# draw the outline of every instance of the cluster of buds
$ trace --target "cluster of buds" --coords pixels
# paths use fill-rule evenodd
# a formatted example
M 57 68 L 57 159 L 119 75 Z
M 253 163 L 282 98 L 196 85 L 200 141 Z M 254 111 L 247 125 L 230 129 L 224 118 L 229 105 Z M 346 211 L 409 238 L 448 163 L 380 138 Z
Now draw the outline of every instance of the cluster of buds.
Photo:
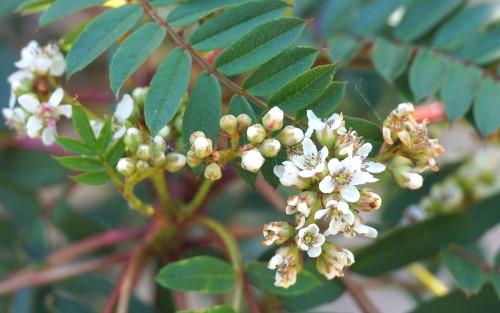
M 129 176 L 137 172 L 143 172 L 151 168 L 163 168 L 171 172 L 178 172 L 186 163 L 186 158 L 183 154 L 175 152 L 175 144 L 170 141 L 166 141 L 162 134 L 169 133 L 169 126 L 165 126 L 153 139 L 146 135 L 141 133 L 137 128 L 131 128 L 127 129 L 124 139 L 130 157 L 121 158 L 117 164 L 116 168 L 123 176 Z
M 188 166 L 193 167 L 201 166 L 203 163 L 204 167 L 203 172 L 206 179 L 213 181 L 220 179 L 222 176 L 221 166 L 218 161 L 219 161 L 220 157 L 219 153 L 214 149 L 212 139 L 207 137 L 204 133 L 200 131 L 196 131 L 190 136 L 189 140 L 191 145 L 190 149 L 187 153 L 187 162 Z
M 320 119 L 310 109 L 307 113 L 309 127 L 301 141 L 297 142 L 288 150 L 288 160 L 275 167 L 274 171 L 282 184 L 302 191 L 289 197 L 287 201 L 286 214 L 295 215 L 295 223 L 275 222 L 265 225 L 263 233 L 265 238 L 263 245 L 283 244 L 268 265 L 270 269 L 278 268 L 275 285 L 286 288 L 292 285 L 303 267 L 302 252 L 307 252 L 308 257 L 315 258 L 317 270 L 329 279 L 343 275 L 343 268 L 354 263 L 354 257 L 350 251 L 330 242 L 336 234 L 349 238 L 357 235 L 373 238 L 378 235 L 375 229 L 364 224 L 359 212 L 367 212 L 378 209 L 381 204 L 381 198 L 371 189 L 360 186 L 379 180 L 371 174 L 383 172 L 385 168 L 384 164 L 368 161 L 368 155 L 373 147 L 367 143 L 352 130 L 347 130 L 341 114 L 333 114 L 330 118 Z M 317 143 L 311 138 L 314 132 Z
M 383 135 L 385 143 L 383 149 L 394 156 L 401 156 L 411 161 L 415 167 L 404 166 L 393 169 L 393 174 L 396 181 L 401 187 L 413 189 L 419 189 L 422 185 L 422 177 L 418 174 L 428 169 L 434 171 L 438 171 L 437 162 L 436 158 L 444 152 L 444 148 L 438 144 L 438 140 L 429 138 L 427 126 L 427 120 L 418 123 L 414 114 L 414 109 L 412 103 L 402 103 L 394 110 L 393 110 L 383 124 Z
M 21 59 L 14 64 L 19 70 L 8 76 L 8 81 L 11 86 L 11 95 L 8 108 L 2 110 L 3 115 L 7 126 L 12 129 L 21 137 L 28 136 L 32 138 L 41 138 L 45 145 L 50 145 L 54 143 L 56 134 L 56 125 L 62 115 L 70 119 L 72 111 L 70 104 L 61 104 L 65 95 L 62 89 L 56 87 L 53 81 L 57 82 L 57 78 L 64 74 L 66 67 L 66 61 L 56 44 L 49 44 L 42 47 L 34 40 L 21 50 Z

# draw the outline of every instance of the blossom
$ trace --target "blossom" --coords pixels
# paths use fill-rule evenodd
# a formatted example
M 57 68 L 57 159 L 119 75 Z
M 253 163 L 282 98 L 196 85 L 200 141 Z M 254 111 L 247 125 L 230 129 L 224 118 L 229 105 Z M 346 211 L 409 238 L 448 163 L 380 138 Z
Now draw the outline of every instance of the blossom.
M 26 94 L 19 97 L 19 102 L 24 109 L 31 114 L 27 121 L 26 127 L 28 136 L 32 138 L 39 137 L 41 131 L 42 140 L 45 145 L 50 145 L 55 142 L 56 128 L 56 124 L 59 120 L 61 115 L 71 118 L 72 108 L 70 104 L 60 104 L 64 95 L 63 89 L 59 88 L 54 91 L 47 103 L 41 103 L 37 98 L 30 94 Z
M 363 169 L 371 173 L 382 173 L 385 169 L 385 165 L 375 162 L 368 161 L 367 158 L 372 149 L 371 143 L 364 143 L 360 146 L 356 146 L 351 143 L 346 147 L 342 148 L 339 153 L 341 155 L 346 155 L 349 157 L 357 156 L 361 158 L 363 163 L 362 166 Z
M 284 115 L 283 111 L 277 107 L 274 107 L 266 113 L 262 119 L 263 125 L 265 128 L 271 131 L 276 131 L 282 128 L 283 127 L 283 123 Z
M 113 139 L 117 140 L 123 137 L 127 131 L 126 122 L 132 115 L 134 107 L 134 103 L 132 97 L 128 94 L 124 94 L 121 101 L 116 105 L 115 111 L 113 115 Z M 91 120 L 90 123 L 94 133 L 96 137 L 99 136 L 101 130 L 104 125 L 102 121 Z
M 299 230 L 298 235 L 297 243 L 300 249 L 307 251 L 309 257 L 318 257 L 321 253 L 321 247 L 325 240 L 324 235 L 319 232 L 319 227 L 315 224 L 311 224 L 306 227 Z
M 262 242 L 262 245 L 268 246 L 274 243 L 278 244 L 282 244 L 288 240 L 293 234 L 295 230 L 294 226 L 287 222 L 281 221 L 279 222 L 272 222 L 265 225 L 263 230 L 263 234 L 266 240 Z
M 318 133 L 325 131 L 334 133 L 333 132 L 339 129 L 342 125 L 343 119 L 342 114 L 335 113 L 328 118 L 324 119 L 318 118 L 312 110 L 307 110 L 308 124 L 308 128 L 305 134 L 305 138 L 310 138 L 313 132 L 315 131 Z
M 404 145 L 411 146 L 410 137 L 410 132 L 416 131 L 417 126 L 417 122 L 414 113 L 414 109 L 412 103 L 400 103 L 396 109 L 392 111 L 383 124 L 383 133 L 384 141 L 390 145 L 394 144 L 394 141 L 399 138 Z
M 16 131 L 17 135 L 22 137 L 26 135 L 26 120 L 27 116 L 25 111 L 21 108 L 15 106 L 15 95 L 14 100 L 9 102 L 9 108 L 2 108 L 2 113 L 6 123 L 7 127 Z M 11 95 L 11 100 L 13 99 Z
M 352 253 L 348 250 L 344 249 L 337 245 L 329 243 L 325 243 L 322 248 L 323 252 L 320 257 L 317 258 L 316 265 L 318 272 L 324 275 L 328 279 L 332 279 L 336 277 L 344 277 L 344 268 L 353 264 L 354 262 L 354 257 Z
M 420 189 L 423 183 L 423 177 L 419 174 L 415 172 L 415 170 L 407 166 L 398 166 L 393 170 L 394 178 L 398 185 L 404 188 L 415 189 Z
M 40 75 L 44 75 L 49 74 L 55 76 L 59 76 L 63 75 L 66 69 L 66 62 L 58 47 L 54 44 L 50 44 L 42 48 L 36 41 L 31 41 L 28 45 L 21 50 L 21 59 L 15 63 L 15 66 L 21 69 L 25 69 Z
M 299 175 L 300 169 L 291 161 L 284 161 L 282 165 L 278 165 L 274 167 L 274 174 L 278 177 L 280 181 L 284 186 L 288 186 L 300 190 L 307 188 L 311 184 L 311 180 L 308 178 L 304 178 Z
M 251 149 L 251 150 L 243 152 L 241 165 L 243 169 L 248 170 L 246 171 L 256 172 L 261 168 L 265 161 L 265 160 L 261 153 L 260 153 L 258 149 Z
M 308 178 L 312 177 L 317 174 L 323 173 L 325 166 L 325 160 L 328 155 L 328 148 L 324 146 L 318 154 L 316 146 L 311 139 L 307 138 L 302 141 L 303 151 L 303 155 L 296 155 L 292 156 L 292 162 L 301 170 L 297 173 L 302 177 Z
M 275 255 L 271 258 L 268 264 L 268 269 L 278 269 L 276 273 L 275 280 L 275 286 L 279 287 L 288 288 L 296 283 L 297 275 L 302 271 L 303 265 L 300 255 L 300 253 L 296 245 L 289 245 L 281 247 L 277 250 Z
M 359 200 L 360 194 L 356 186 L 362 184 L 369 182 L 374 182 L 378 180 L 366 171 L 362 171 L 362 159 L 358 156 L 353 157 L 348 157 L 340 161 L 336 158 L 331 159 L 328 163 L 329 175 L 322 180 L 319 185 L 321 192 L 328 194 L 334 192 L 339 192 L 344 199 L 349 202 L 355 202 Z
M 373 238 L 377 237 L 378 233 L 376 229 L 372 227 L 363 224 L 362 220 L 359 216 L 355 216 L 355 219 L 353 224 L 347 227 L 342 232 L 343 236 L 347 238 L 353 237 L 359 235 L 365 236 L 366 237 Z
M 324 209 L 318 210 L 315 214 L 314 219 L 318 220 L 324 217 L 330 216 L 331 217 L 328 230 L 327 231 L 329 235 L 334 235 L 339 232 L 343 232 L 348 226 L 353 224 L 355 218 L 347 203 L 341 200 L 329 200 L 326 204 Z
M 287 205 L 285 210 L 286 214 L 290 215 L 295 214 L 295 220 L 297 224 L 296 229 L 302 228 L 305 222 L 305 220 L 309 215 L 314 204 L 315 198 L 316 198 L 316 194 L 312 192 L 305 192 L 298 195 L 290 196 L 287 200 Z

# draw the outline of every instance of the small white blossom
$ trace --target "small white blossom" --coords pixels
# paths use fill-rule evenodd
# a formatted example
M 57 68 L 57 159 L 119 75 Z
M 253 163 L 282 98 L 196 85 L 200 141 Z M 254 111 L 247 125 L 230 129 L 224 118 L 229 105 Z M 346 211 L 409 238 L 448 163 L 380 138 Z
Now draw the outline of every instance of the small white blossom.
M 336 277 L 344 277 L 344 268 L 353 264 L 354 262 L 354 257 L 352 253 L 347 249 L 343 249 L 337 245 L 328 243 L 323 246 L 323 252 L 317 261 L 317 266 L 318 272 L 324 275 L 328 279 L 332 279 Z
M 291 161 L 284 161 L 282 165 L 278 165 L 274 167 L 274 173 L 279 179 L 281 183 L 285 186 L 292 187 L 296 189 L 301 190 L 308 187 L 311 183 L 310 179 L 301 177 L 299 175 L 300 169 Z
M 127 130 L 126 124 L 128 119 L 132 115 L 134 107 L 134 103 L 132 97 L 128 94 L 124 94 L 124 95 L 119 103 L 117 103 L 113 117 L 113 140 L 117 140 L 123 137 Z M 93 131 L 96 137 L 98 137 L 103 126 L 104 126 L 104 122 L 95 120 L 91 120 L 90 123 Z
M 325 166 L 325 160 L 328 155 L 328 148 L 324 146 L 318 153 L 316 146 L 311 139 L 307 138 L 302 141 L 303 151 L 303 155 L 296 155 L 292 156 L 292 161 L 300 170 L 298 174 L 302 177 L 308 178 L 324 172 Z
M 300 256 L 299 251 L 296 246 L 283 246 L 277 250 L 275 255 L 271 258 L 268 264 L 268 269 L 277 269 L 275 280 L 275 286 L 279 287 L 288 288 L 296 283 L 297 275 L 301 271 L 303 266 L 301 260 Z
M 398 166 L 393 170 L 394 177 L 399 186 L 405 188 L 414 189 L 420 189 L 423 183 L 423 178 L 420 174 L 416 173 L 414 169 L 406 166 Z
M 356 216 L 353 225 L 347 227 L 342 233 L 346 238 L 355 237 L 353 236 L 361 235 L 369 238 L 373 238 L 377 237 L 378 233 L 376 229 L 372 227 L 363 224 L 361 218 L 358 216 Z
M 335 235 L 340 232 L 343 232 L 348 226 L 353 224 L 355 219 L 354 215 L 350 209 L 348 204 L 343 201 L 330 200 L 326 204 L 325 209 L 319 210 L 315 213 L 315 219 L 318 220 L 324 217 L 331 217 L 327 233 L 330 235 Z
M 262 155 L 259 151 L 258 149 L 251 149 L 251 150 L 243 152 L 242 156 L 242 160 L 241 164 L 242 168 L 248 171 L 252 172 L 256 172 L 261 168 L 265 161 L 264 157 Z
M 290 196 L 287 200 L 287 206 L 285 210 L 286 214 L 290 215 L 295 214 L 295 220 L 297 225 L 296 230 L 302 228 L 305 223 L 306 218 L 310 215 L 311 209 L 307 202 L 307 198 L 299 195 Z
M 307 251 L 308 255 L 313 258 L 318 257 L 321 253 L 321 247 L 325 240 L 324 235 L 319 232 L 319 227 L 315 224 L 311 224 L 306 227 L 299 230 L 298 235 L 297 243 L 300 249 Z
M 49 74 L 55 76 L 62 76 L 66 69 L 66 62 L 58 47 L 54 44 L 50 44 L 42 48 L 36 41 L 31 41 L 28 45 L 21 50 L 21 60 L 15 62 L 16 67 L 28 70 L 39 75 L 44 75 Z
M 339 155 L 347 155 L 348 157 L 359 156 L 363 162 L 362 167 L 365 170 L 371 173 L 382 173 L 385 169 L 385 165 L 375 162 L 367 161 L 366 159 L 371 151 L 373 146 L 369 143 L 365 143 L 354 152 L 354 145 L 352 144 L 340 150 Z

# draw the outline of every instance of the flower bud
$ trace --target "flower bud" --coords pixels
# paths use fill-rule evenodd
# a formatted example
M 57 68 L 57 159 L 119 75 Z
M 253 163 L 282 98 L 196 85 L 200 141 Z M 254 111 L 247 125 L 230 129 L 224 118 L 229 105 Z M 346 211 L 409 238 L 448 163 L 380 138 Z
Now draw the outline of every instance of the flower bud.
M 140 104 L 144 103 L 147 93 L 148 89 L 144 87 L 138 87 L 133 90 L 132 95 L 133 99 L 139 104 Z
M 186 155 L 186 160 L 189 167 L 195 167 L 199 165 L 203 162 L 203 159 L 198 158 L 193 151 L 188 151 Z
M 287 147 L 292 146 L 296 144 L 301 142 L 304 138 L 304 133 L 301 129 L 291 125 L 288 125 L 280 132 L 276 138 L 276 139 L 280 141 L 280 143 Z
M 143 160 L 138 160 L 136 164 L 136 167 L 139 172 L 145 171 L 146 170 L 150 168 L 148 167 L 150 167 L 148 162 Z
M 182 133 L 183 131 L 183 118 L 184 114 L 183 112 L 180 114 L 178 113 L 174 120 L 173 126 L 177 132 Z M 182 106 L 181 108 L 183 108 Z
M 129 176 L 133 174 L 135 172 L 136 168 L 135 162 L 130 158 L 121 158 L 118 162 L 116 166 L 117 171 L 124 176 Z
M 423 183 L 423 179 L 421 175 L 417 173 L 411 168 L 407 166 L 398 166 L 393 170 L 393 174 L 396 181 L 398 185 L 404 188 L 415 189 L 419 189 Z
M 263 230 L 263 234 L 266 240 L 262 242 L 262 245 L 268 246 L 274 243 L 278 244 L 282 244 L 286 242 L 295 232 L 295 228 L 293 224 L 283 221 L 278 222 L 272 222 L 265 225 Z
M 279 130 L 283 127 L 283 123 L 284 115 L 282 110 L 277 107 L 273 107 L 271 110 L 266 113 L 262 119 L 263 125 L 265 128 L 271 131 L 275 131 Z
M 206 138 L 205 134 L 201 131 L 197 131 L 193 133 L 192 133 L 189 139 L 190 144 L 193 145 L 196 139 L 200 137 L 202 138 Z
M 154 137 L 152 145 L 154 151 L 163 152 L 165 151 L 167 145 L 166 142 L 162 136 L 157 135 L 157 136 Z
M 169 125 L 165 125 L 158 133 L 158 135 L 164 138 L 164 139 L 168 138 L 171 132 L 171 129 Z
M 247 128 L 247 137 L 250 142 L 255 144 L 259 144 L 265 140 L 266 136 L 266 132 L 264 128 L 261 124 L 255 124 Z
M 212 145 L 212 141 L 209 139 L 202 137 L 198 137 L 194 142 L 191 148 L 195 154 L 197 158 L 203 159 L 207 157 L 212 154 L 213 150 Z
M 182 154 L 174 152 L 166 155 L 166 160 L 165 169 L 170 172 L 176 172 L 186 165 L 187 157 Z
M 256 172 L 261 168 L 264 163 L 265 159 L 257 149 L 253 149 L 248 151 L 243 152 L 242 156 L 241 167 L 246 170 L 252 172 Z
M 263 141 L 259 148 L 258 148 L 260 153 L 265 157 L 273 157 L 277 155 L 280 150 L 281 146 L 280 142 L 275 139 L 271 138 Z
M 250 116 L 246 114 L 241 114 L 237 116 L 237 127 L 238 131 L 245 129 L 251 125 L 252 121 Z
M 363 211 L 366 212 L 378 209 L 381 205 L 381 198 L 378 194 L 374 193 L 372 189 L 368 188 L 363 188 L 359 190 L 360 194 L 360 198 L 358 202 L 356 204 L 357 208 L 358 208 Z
M 204 177 L 209 180 L 211 181 L 215 181 L 221 178 L 222 177 L 222 173 L 220 167 L 217 163 L 210 163 L 205 169 L 204 173 Z
M 332 279 L 336 277 L 344 277 L 344 268 L 353 264 L 354 260 L 353 254 L 349 250 L 341 248 L 341 247 L 335 244 L 330 243 L 326 243 L 322 245 L 322 252 L 320 256 L 316 259 L 316 267 L 319 273 L 323 275 L 328 279 Z
M 138 147 L 142 140 L 141 141 L 141 136 L 140 131 L 136 128 L 128 128 L 124 137 L 124 142 L 125 144 L 128 148 L 130 152 L 134 153 L 136 152 Z
M 151 160 L 151 159 L 153 155 L 153 150 L 149 145 L 141 144 L 138 148 L 136 154 L 136 155 L 139 159 L 147 161 Z
M 238 123 L 237 119 L 235 116 L 231 115 L 224 115 L 220 120 L 220 128 L 230 135 L 233 135 L 237 129 Z
M 164 166 L 166 162 L 166 158 L 165 153 L 160 151 L 157 151 L 153 153 L 153 156 L 151 160 L 151 164 L 155 167 L 162 167 Z

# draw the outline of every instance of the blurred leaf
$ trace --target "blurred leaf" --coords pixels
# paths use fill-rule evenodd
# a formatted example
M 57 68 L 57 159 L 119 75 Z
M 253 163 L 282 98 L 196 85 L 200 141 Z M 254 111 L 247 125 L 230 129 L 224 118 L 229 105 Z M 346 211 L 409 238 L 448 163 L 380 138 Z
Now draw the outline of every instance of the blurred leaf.
M 318 53 L 318 50 L 310 47 L 294 47 L 287 49 L 260 67 L 244 80 L 242 87 L 252 94 L 259 96 L 265 96 L 273 93 L 298 75 L 309 69 L 312 65 Z
M 135 4 L 128 4 L 117 8 L 108 10 L 97 17 L 92 21 L 78 37 L 73 44 L 67 56 L 67 78 L 71 77 L 74 73 L 83 69 L 113 44 L 138 22 L 143 15 L 143 11 L 141 7 Z
M 197 29 L 193 33 L 189 38 L 189 42 L 195 50 L 208 51 L 227 46 L 241 37 L 249 30 L 253 28 L 262 22 L 281 16 L 285 10 L 289 5 L 283 1 L 269 0 L 262 0 L 260 1 L 250 1 L 230 8 L 218 14 L 206 21 Z
M 150 84 L 150 88 L 147 94 L 145 102 L 145 110 L 144 115 L 152 136 L 156 135 L 175 115 L 179 107 L 188 87 L 191 69 L 191 56 L 185 51 L 179 48 L 174 48 L 164 60 L 156 72 Z
M 471 60 L 478 64 L 483 65 L 488 64 L 500 59 L 500 25 L 495 25 L 497 26 L 491 28 L 486 31 L 481 33 L 474 39 L 466 43 L 466 46 L 460 48 L 460 57 Z
M 172 4 L 182 1 L 180 0 L 149 0 L 150 4 L 155 7 L 163 6 Z
M 172 263 L 162 268 L 156 277 L 156 281 L 164 287 L 169 289 L 186 292 L 190 291 L 210 293 L 219 293 L 227 291 L 232 287 L 236 280 L 236 273 L 233 267 L 226 262 L 219 259 L 207 256 L 197 256 Z
M 369 36 L 374 34 L 381 28 L 387 24 L 387 20 L 391 13 L 401 6 L 405 5 L 414 0 L 373 0 L 362 6 L 362 11 L 358 19 L 354 29 L 355 33 L 364 36 Z
M 460 5 L 464 0 L 443 0 L 439 1 L 431 0 L 420 0 L 418 1 L 412 1 L 406 9 L 406 13 L 400 23 L 395 29 L 394 33 L 396 38 L 409 41 L 417 39 L 429 31 Z
M 481 28 L 494 21 L 500 19 L 500 7 L 498 3 L 491 2 L 493 3 L 485 3 L 472 6 L 466 8 L 458 14 L 448 20 L 437 32 L 433 41 L 433 45 L 446 50 L 452 50 L 457 48 Z
M 59 157 L 55 158 L 60 164 L 68 168 L 79 171 L 99 171 L 103 169 L 103 166 L 100 160 L 92 157 L 66 156 L 68 157 Z
M 97 226 L 95 222 L 90 219 L 85 215 L 71 208 L 64 197 L 62 197 L 55 206 L 52 212 L 52 220 L 55 226 L 63 232 L 71 241 L 75 241 L 83 239 L 97 233 L 102 230 L 102 227 Z
M 100 185 L 108 183 L 110 179 L 106 172 L 102 171 L 100 172 L 89 172 L 74 176 L 71 176 L 72 179 L 78 183 L 88 185 Z
M 117 163 L 119 159 L 123 156 L 126 147 L 122 139 L 120 139 L 112 146 L 106 154 L 105 158 L 109 164 L 110 166 L 114 167 Z
M 46 9 L 56 1 L 57 0 L 28 0 L 26 1 L 21 1 L 21 4 L 17 7 L 16 11 L 18 11 L 25 15 L 30 14 L 36 13 L 42 11 Z
M 441 97 L 443 100 L 447 114 L 451 122 L 455 121 L 458 118 L 466 114 L 471 107 L 473 99 L 477 89 L 478 84 L 482 75 L 482 71 L 475 67 L 469 66 L 456 62 L 451 65 L 450 67 L 442 89 L 441 90 Z
M 92 311 L 86 306 L 82 303 L 68 298 L 57 295 L 55 295 L 52 302 L 49 304 L 52 308 L 51 312 L 52 311 L 55 313 L 91 313 L 94 311 Z
M 70 152 L 81 155 L 86 155 L 91 156 L 96 154 L 93 148 L 85 143 L 79 141 L 69 137 L 56 137 L 57 142 L 65 149 Z
M 493 270 L 489 272 L 489 279 L 491 282 L 492 286 L 493 286 L 499 300 L 500 300 L 500 273 L 497 272 Z
M 81 139 L 91 147 L 96 147 L 96 139 L 93 131 L 85 111 L 82 107 L 78 106 L 72 106 L 72 117 L 74 126 L 77 132 Z
M 431 256 L 439 251 L 441 245 L 451 242 L 460 238 L 467 226 L 468 222 L 464 215 L 454 214 L 449 214 L 435 217 L 420 223 L 395 229 L 384 233 L 372 244 L 357 252 L 355 263 L 352 267 L 353 271 L 363 275 L 372 276 L 380 275 L 389 271 L 397 269 L 408 264 Z
M 266 263 L 254 261 L 249 263 L 245 267 L 245 271 L 250 282 L 257 287 L 269 293 L 284 296 L 292 296 L 301 295 L 306 293 L 321 285 L 321 281 L 317 277 L 307 270 L 304 270 L 298 275 L 296 284 L 286 289 L 274 286 L 275 278 L 275 270 L 267 269 Z
M 452 275 L 458 286 L 472 293 L 477 293 L 485 281 L 485 276 L 480 266 L 477 264 L 466 259 L 459 254 L 454 252 L 455 245 L 451 245 L 441 249 L 441 254 L 443 258 L 443 261 Z
M 380 126 L 372 122 L 362 119 L 354 117 L 344 116 L 345 125 L 347 129 L 351 128 L 355 130 L 359 136 L 362 136 L 364 140 L 368 141 L 372 143 L 383 143 L 384 141 L 382 133 Z
M 400 44 L 396 44 L 382 37 L 378 37 L 375 43 L 372 59 L 376 69 L 387 81 L 391 82 L 405 71 L 411 56 L 412 52 L 411 46 Z
M 16 227 L 11 222 L 1 219 L 0 220 L 0 246 L 9 250 L 13 248 L 17 239 L 18 239 L 18 231 Z M 1 196 L 1 191 L 0 194 Z
M 233 75 L 245 72 L 257 66 L 266 62 L 282 52 L 286 48 L 292 44 L 298 38 L 304 27 L 306 21 L 295 18 L 285 18 L 284 17 L 262 23 L 248 32 L 241 38 L 229 46 L 218 56 L 214 62 L 214 66 L 218 68 L 220 72 L 226 75 Z
M 295 78 L 280 89 L 269 98 L 269 106 L 273 107 L 277 106 L 285 112 L 290 113 L 302 109 L 306 107 L 320 97 L 332 80 L 335 72 L 335 65 L 325 65 L 316 67 L 305 72 Z
M 479 294 L 471 296 L 465 295 L 462 291 L 457 290 L 443 297 L 437 297 L 421 304 L 414 310 L 410 313 L 441 313 L 445 312 L 468 313 L 490 313 L 498 311 L 499 306 L 499 302 L 492 287 L 489 285 L 484 286 Z
M 71 14 L 84 9 L 92 7 L 97 6 L 105 2 L 107 0 L 81 0 L 77 1 L 71 0 L 58 0 L 48 8 L 41 16 L 39 20 L 39 26 L 43 27 L 52 22 Z
M 172 26 L 178 27 L 187 26 L 194 23 L 199 19 L 215 11 L 230 5 L 238 4 L 245 0 L 190 0 L 192 1 L 183 2 L 178 6 L 168 15 L 167 20 Z
M 462 239 L 460 242 L 470 243 L 475 241 L 481 237 L 488 230 L 496 226 L 500 223 L 500 210 L 496 209 L 500 199 L 500 194 L 497 194 L 486 199 L 474 204 L 467 208 L 466 215 L 468 220 L 471 225 L 467 230 L 463 232 Z
M 324 1 L 318 11 L 318 26 L 321 27 L 321 34 L 325 37 L 327 37 L 342 30 L 342 28 L 346 25 L 350 18 L 352 9 L 359 9 L 359 0 L 337 0 L 335 1 Z
M 205 309 L 198 310 L 180 311 L 176 311 L 179 313 L 236 313 L 233 308 L 226 305 L 219 305 L 217 306 Z
M 160 45 L 166 35 L 166 29 L 153 22 L 151 22 L 142 26 L 130 35 L 119 47 L 114 54 L 110 67 L 109 76 L 110 74 L 110 85 L 116 96 L 118 94 L 121 87 L 127 78 L 135 72 L 144 62 Z
M 481 79 L 473 107 L 474 122 L 482 136 L 486 136 L 496 130 L 500 125 L 500 115 L 498 114 L 498 109 L 500 106 L 500 83 L 490 78 L 485 77 Z
M 0 2 L 0 16 L 4 15 L 8 15 L 12 14 L 15 8 L 19 6 L 19 0 L 2 0 L 4 1 Z
M 335 35 L 330 38 L 330 43 L 328 47 L 328 51 L 331 62 L 338 62 L 340 67 L 341 66 L 348 64 L 357 54 L 362 47 L 363 43 L 353 37 L 344 35 Z
M 235 171 L 241 179 L 242 179 L 252 187 L 255 188 L 256 178 L 257 180 L 258 173 L 251 172 L 244 169 L 238 164 L 241 164 L 241 158 L 238 158 L 231 162 Z
M 330 117 L 332 113 L 336 110 L 344 98 L 346 86 L 347 83 L 345 82 L 332 81 L 327 87 L 320 97 L 310 104 L 308 109 L 312 109 L 317 116 L 322 118 L 326 118 Z M 306 116 L 306 112 L 304 110 L 303 116 Z
M 39 313 L 33 310 L 34 289 L 30 288 L 23 288 L 13 294 L 12 298 L 10 300 L 10 304 L 9 308 L 8 313 Z
M 3 177 L 0 181 L 0 202 L 6 209 L 11 221 L 19 228 L 23 227 L 31 223 L 41 216 L 41 206 L 35 192 L 27 189 L 16 186 L 6 180 Z
M 421 100 L 426 97 L 435 93 L 441 86 L 444 83 L 450 62 L 448 58 L 442 55 L 437 54 L 426 48 L 421 48 L 417 54 L 409 70 L 409 81 L 411 89 L 415 96 L 417 101 Z
M 189 103 L 185 111 L 183 119 L 183 137 L 184 143 L 189 143 L 189 138 L 194 131 L 202 131 L 207 137 L 211 137 L 214 146 L 217 145 L 219 128 L 219 122 L 222 115 L 221 110 L 221 89 L 218 81 L 214 76 L 207 72 L 203 72 L 198 78 L 192 91 Z
M 49 252 L 49 247 L 47 239 L 48 237 L 49 224 L 42 220 L 37 220 L 28 227 L 24 235 L 23 242 L 26 250 L 29 255 L 35 262 L 40 263 L 44 260 L 46 256 Z
M 94 18 L 93 17 L 89 19 L 75 24 L 74 24 L 72 28 L 65 32 L 63 36 L 62 35 L 61 40 L 63 43 L 61 49 L 65 51 L 69 51 L 70 50 L 72 45 L 76 39 L 80 34 Z

